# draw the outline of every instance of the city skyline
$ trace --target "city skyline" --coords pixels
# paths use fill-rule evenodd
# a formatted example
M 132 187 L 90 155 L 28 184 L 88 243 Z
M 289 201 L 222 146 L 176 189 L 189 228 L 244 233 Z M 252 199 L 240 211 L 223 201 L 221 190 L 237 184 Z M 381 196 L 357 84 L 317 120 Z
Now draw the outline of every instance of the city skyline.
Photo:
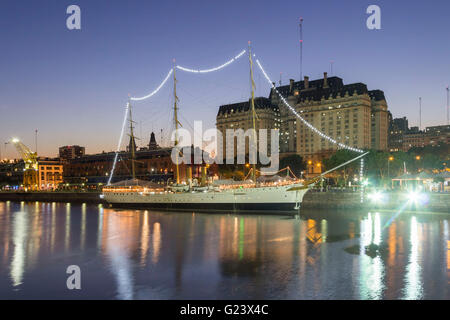
M 72 3 L 64 1 L 43 6 L 28 1 L 26 11 L 20 4 L 5 0 L 0 6 L 0 38 L 7 44 L 0 54 L 2 75 L 0 82 L 1 100 L 0 143 L 2 157 L 18 157 L 11 145 L 5 154 L 4 142 L 13 137 L 18 137 L 33 150 L 35 129 L 39 130 L 39 155 L 55 156 L 62 145 L 83 145 L 88 153 L 116 150 L 127 95 L 144 95 L 152 91 L 166 75 L 174 57 L 182 65 L 195 68 L 211 67 L 221 64 L 246 48 L 248 39 L 272 79 L 278 83 L 281 71 L 283 85 L 291 78 L 299 81 L 299 39 L 298 20 L 301 15 L 304 20 L 303 74 L 317 80 L 324 71 L 344 79 L 345 83 L 361 82 L 385 92 L 389 109 L 394 117 L 408 117 L 411 127 L 419 124 L 419 96 L 422 97 L 422 127 L 445 124 L 446 87 L 450 81 L 450 67 L 446 60 L 450 45 L 442 40 L 449 25 L 444 16 L 448 3 L 441 3 L 442 10 L 434 10 L 423 3 L 393 3 L 377 1 L 382 13 L 381 31 L 366 29 L 366 8 L 372 3 L 357 1 L 343 4 L 330 1 L 304 4 L 289 1 L 261 6 L 254 2 L 236 5 L 201 2 L 153 5 L 139 0 L 124 4 L 102 1 L 95 2 L 77 1 L 82 13 L 82 30 L 72 31 L 65 28 L 66 8 Z M 218 106 L 248 99 L 250 91 L 247 60 L 243 58 L 218 73 L 205 75 L 177 74 L 182 121 L 188 130 L 194 120 L 203 120 L 206 127 L 214 127 Z M 159 136 L 161 127 L 167 133 L 171 131 L 172 86 L 168 84 L 149 101 L 134 103 L 135 116 L 140 144 L 146 144 L 152 130 Z M 270 90 L 262 75 L 255 70 L 256 95 L 267 97 Z M 329 68 L 333 60 L 333 73 Z

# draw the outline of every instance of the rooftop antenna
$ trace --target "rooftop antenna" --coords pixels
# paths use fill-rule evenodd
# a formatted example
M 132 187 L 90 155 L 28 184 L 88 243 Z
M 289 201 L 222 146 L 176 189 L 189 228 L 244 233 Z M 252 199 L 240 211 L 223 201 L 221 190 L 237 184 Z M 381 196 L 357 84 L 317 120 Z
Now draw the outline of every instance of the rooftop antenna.
M 300 46 L 300 77 L 299 81 L 301 81 L 303 77 L 302 61 L 303 57 L 303 19 L 301 16 L 300 18 L 299 28 L 300 32 L 300 42 L 299 40 Z
M 446 110 L 447 108 L 447 125 L 449 125 L 450 124 L 449 119 L 449 115 L 450 101 L 449 90 L 449 86 L 446 87 L 447 95 L 447 105 Z
M 334 62 L 332 59 L 330 62 L 330 75 L 334 75 L 333 72 L 333 66 Z
M 38 136 L 37 138 L 38 133 L 38 129 L 35 129 L 35 152 L 37 155 L 38 151 Z
M 280 72 L 280 75 L 279 86 L 283 85 L 282 84 L 282 72 Z
M 421 129 L 421 117 L 422 111 L 421 113 L 422 109 L 422 99 L 423 98 L 419 97 L 419 132 Z

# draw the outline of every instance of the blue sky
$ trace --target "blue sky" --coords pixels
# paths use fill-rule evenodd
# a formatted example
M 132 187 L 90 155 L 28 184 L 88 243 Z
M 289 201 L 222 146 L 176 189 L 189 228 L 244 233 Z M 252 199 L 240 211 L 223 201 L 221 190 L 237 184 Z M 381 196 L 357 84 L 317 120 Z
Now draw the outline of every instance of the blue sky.
M 430 2 L 412 1 L 319 0 L 315 1 L 115 1 L 53 0 L 25 1 L 1 0 L 0 5 L 0 143 L 3 158 L 5 154 L 4 141 L 16 135 L 34 149 L 34 130 L 39 129 L 39 154 L 55 156 L 59 146 L 74 144 L 85 145 L 88 153 L 114 150 L 117 143 L 127 95 L 145 95 L 158 85 L 171 67 L 173 57 L 180 65 L 196 68 L 207 68 L 221 64 L 237 54 L 251 41 L 253 49 L 272 78 L 278 82 L 281 71 L 284 84 L 290 78 L 299 79 L 299 41 L 298 19 L 304 17 L 304 44 L 303 73 L 313 79 L 321 77 L 324 71 L 330 72 L 330 60 L 334 61 L 333 74 L 342 78 L 345 83 L 364 82 L 371 88 L 385 91 L 389 108 L 395 117 L 407 116 L 411 125 L 418 125 L 418 97 L 423 97 L 422 126 L 445 124 L 446 88 L 450 81 L 450 21 L 446 16 L 450 10 L 450 2 L 442 0 Z M 215 74 L 199 75 L 178 72 L 181 121 L 188 130 L 195 120 L 204 120 L 204 127 L 214 127 L 218 105 L 246 100 L 250 91 L 247 60 L 244 58 Z M 166 139 L 171 127 L 172 89 L 170 81 L 160 92 L 149 100 L 134 104 L 137 134 L 142 136 L 141 144 L 146 143 L 152 130 L 156 132 L 159 142 L 161 127 Z M 66 9 L 71 3 L 81 7 L 82 29 L 74 31 L 66 29 Z M 375 3 L 381 7 L 381 30 L 367 30 L 366 25 L 366 7 Z M 255 70 L 257 95 L 268 96 L 269 88 L 262 76 Z M 15 150 L 8 146 L 7 156 L 16 156 Z

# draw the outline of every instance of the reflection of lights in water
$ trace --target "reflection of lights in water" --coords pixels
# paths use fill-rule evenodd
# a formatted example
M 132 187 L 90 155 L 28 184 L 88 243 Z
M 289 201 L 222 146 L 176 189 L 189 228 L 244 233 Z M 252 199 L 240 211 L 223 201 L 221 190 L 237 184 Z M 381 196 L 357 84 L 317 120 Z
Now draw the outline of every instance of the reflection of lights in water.
M 150 230 L 149 232 L 148 216 L 148 212 L 147 209 L 144 213 L 143 218 L 141 234 L 141 266 L 145 267 L 148 249 L 149 236 Z
M 244 219 L 242 218 L 240 219 L 239 236 L 239 257 L 240 261 L 243 257 L 244 255 Z
M 103 207 L 98 206 L 98 227 L 97 236 L 98 234 L 97 241 L 97 247 L 100 248 L 102 243 L 103 225 L 103 217 L 104 211 Z
M 133 217 L 117 214 L 116 212 L 108 210 L 104 215 L 104 219 L 103 226 L 104 230 L 103 234 L 104 248 L 110 260 L 111 273 L 116 277 L 118 299 L 124 299 L 128 300 L 133 298 L 133 291 L 134 283 L 132 273 L 132 269 L 130 261 L 130 253 L 135 249 L 128 246 L 136 240 L 133 236 L 133 221 Z
M 160 223 L 156 222 L 153 225 L 152 248 L 153 250 L 152 261 L 154 264 L 158 263 L 160 253 L 161 243 L 161 228 Z
M 13 224 L 13 237 L 14 251 L 11 263 L 10 271 L 10 275 L 14 286 L 22 284 L 23 277 L 25 268 L 26 248 L 27 239 L 28 233 L 28 216 L 26 212 L 22 211 L 14 213 Z
M 389 252 L 388 263 L 391 267 L 395 266 L 396 255 L 397 243 L 397 227 L 396 223 L 393 223 L 389 228 L 388 234 L 389 233 L 388 239 Z
M 373 219 L 371 213 L 369 213 L 368 218 L 361 221 L 360 259 L 360 299 L 369 299 L 373 300 L 382 298 L 383 284 L 382 279 L 384 275 L 384 267 L 380 256 L 372 258 L 365 254 L 365 247 L 371 244 L 377 244 L 381 243 L 381 222 L 379 213 L 375 213 L 375 217 Z
M 236 255 L 238 251 L 239 232 L 238 227 L 238 219 L 236 216 L 234 219 L 233 235 L 232 244 L 232 251 L 233 255 Z
M 317 223 L 316 221 L 312 219 L 308 219 L 307 222 L 307 228 L 308 228 L 306 236 L 312 243 L 317 244 L 323 242 L 322 235 L 320 232 L 317 232 Z
M 50 241 L 51 251 L 53 254 L 55 244 L 56 234 L 56 204 L 54 201 L 51 205 L 51 239 Z
M 323 219 L 322 218 L 321 225 L 321 230 L 322 238 L 322 242 L 326 242 L 328 230 L 327 229 L 327 220 Z
M 70 243 L 70 228 L 71 220 L 70 222 L 71 214 L 71 207 L 70 203 L 67 203 L 66 206 L 65 228 L 65 250 L 68 251 Z
M 349 238 L 352 239 L 355 237 L 355 224 L 354 222 L 350 222 L 349 225 Z
M 307 236 L 306 238 L 307 230 L 307 225 L 305 220 L 301 220 L 300 223 L 300 236 L 299 251 L 299 255 L 300 263 L 299 261 L 300 267 L 300 274 L 303 275 L 305 274 L 306 261 L 307 253 Z M 304 281 L 301 281 L 301 285 L 303 288 L 304 284 Z
M 381 242 L 381 227 L 380 216 L 379 212 L 377 212 L 375 213 L 374 234 L 373 244 L 379 245 Z
M 415 215 L 411 218 L 410 229 L 410 246 L 411 246 L 409 258 L 409 262 L 406 268 L 405 283 L 404 296 L 403 298 L 407 300 L 416 300 L 422 298 L 421 269 L 418 261 L 419 255 L 418 227 L 419 228 Z
M 450 271 L 450 240 L 447 240 L 447 269 L 449 273 Z M 449 231 L 448 222 L 446 219 L 444 222 L 444 239 L 449 239 Z M 450 285 L 450 281 L 449 279 L 449 283 Z M 450 280 L 450 277 L 449 278 Z
M 328 264 L 328 258 L 329 254 L 328 250 L 328 246 L 326 243 L 328 232 L 328 224 L 327 220 L 323 219 L 322 218 L 321 225 L 321 233 L 322 237 L 321 237 L 323 245 L 321 245 L 320 250 L 320 260 L 321 272 L 326 272 L 326 267 Z M 326 277 L 321 277 L 321 287 L 325 286 L 326 285 L 328 281 L 327 280 L 328 277 L 324 276 Z
M 81 207 L 81 215 L 82 213 L 81 220 L 81 225 L 80 246 L 82 250 L 84 249 L 86 237 L 86 203 L 83 203 Z
M 109 253 L 111 260 L 111 265 L 113 269 L 117 282 L 118 299 L 129 300 L 133 299 L 133 280 L 131 274 L 131 268 L 129 258 L 126 253 L 126 251 L 124 251 L 119 247 L 109 246 Z

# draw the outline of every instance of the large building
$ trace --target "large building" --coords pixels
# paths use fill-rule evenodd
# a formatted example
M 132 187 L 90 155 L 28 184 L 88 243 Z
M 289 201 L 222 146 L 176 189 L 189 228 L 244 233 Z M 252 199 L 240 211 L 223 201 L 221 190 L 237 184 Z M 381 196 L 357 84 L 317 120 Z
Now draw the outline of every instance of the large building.
M 450 125 L 443 125 L 439 126 L 434 126 L 426 127 L 425 131 L 420 131 L 416 126 L 408 130 L 403 136 L 403 150 L 405 152 L 414 147 L 424 147 L 429 145 L 434 146 L 439 145 L 443 143 L 450 144 Z
M 296 82 L 291 79 L 289 85 L 277 87 L 278 92 L 287 99 L 289 103 L 304 119 L 324 133 L 337 141 L 350 146 L 365 149 L 387 150 L 387 139 L 388 121 L 387 104 L 383 91 L 379 90 L 369 91 L 364 83 L 344 84 L 342 79 L 338 77 L 328 77 L 326 72 L 323 78 L 311 81 L 306 75 L 303 81 Z M 278 105 L 281 115 L 280 149 L 283 153 L 296 153 L 311 161 L 319 161 L 324 157 L 328 156 L 337 150 L 337 146 L 309 130 L 283 103 L 277 94 L 272 89 L 270 96 L 272 103 Z
M 148 146 L 137 150 L 135 143 L 131 144 L 131 138 L 126 151 L 119 152 L 112 182 L 130 179 L 132 175 L 132 167 L 130 153 L 131 146 L 134 145 L 135 149 L 135 170 L 136 178 L 158 182 L 166 181 L 175 178 L 176 166 L 172 161 L 171 157 L 172 147 L 162 148 L 156 142 L 155 136 L 152 132 Z M 107 183 L 112 168 L 115 156 L 115 152 L 104 153 L 88 155 L 73 159 L 64 165 L 64 181 L 70 184 L 80 184 L 95 185 Z M 191 165 L 193 177 L 200 177 L 201 173 L 201 164 L 195 165 Z M 180 179 L 184 181 L 186 174 L 186 165 L 182 163 L 179 167 Z M 216 168 L 210 168 L 211 173 Z
M 226 140 L 226 130 L 231 129 L 235 130 L 240 129 L 246 131 L 253 128 L 253 118 L 250 103 L 250 101 L 243 102 L 219 106 L 219 109 L 216 120 L 216 128 L 223 134 L 223 159 L 225 159 L 227 142 L 228 143 L 232 142 Z M 259 129 L 267 129 L 267 137 L 268 145 L 267 152 L 271 152 L 271 142 L 270 129 L 279 129 L 280 123 L 280 113 L 277 105 L 272 103 L 270 99 L 262 97 L 254 98 L 256 117 L 256 121 L 255 125 L 257 134 L 259 133 Z M 237 148 L 237 138 L 235 138 L 234 145 L 234 157 L 236 157 L 238 153 Z M 248 139 L 246 139 L 245 150 L 245 154 L 248 154 Z
M 388 148 L 390 152 L 395 152 L 403 150 L 403 140 L 404 136 L 409 130 L 408 121 L 406 117 L 393 119 L 391 114 L 389 111 L 389 123 L 388 144 Z
M 296 82 L 291 79 L 289 85 L 279 86 L 275 88 L 304 119 L 327 135 L 339 142 L 357 148 L 365 149 L 388 150 L 388 107 L 383 91 L 379 90 L 368 90 L 367 86 L 362 83 L 344 84 L 342 79 L 338 77 L 327 77 L 326 71 L 323 78 L 311 81 L 306 77 L 301 81 Z M 299 154 L 307 161 L 309 174 L 320 172 L 321 160 L 337 151 L 337 146 L 312 131 L 285 106 L 276 92 L 272 89 L 268 98 L 255 98 L 255 106 L 258 117 L 257 128 L 274 129 L 279 129 L 280 139 L 279 144 L 281 157 L 290 154 Z M 225 129 L 245 129 L 252 128 L 252 119 L 249 101 L 220 106 L 216 121 L 216 127 L 225 135 Z
M 389 112 L 389 125 L 388 148 L 390 152 L 402 151 L 406 152 L 412 148 L 421 148 L 429 145 L 434 146 L 439 145 L 443 143 L 450 144 L 450 125 L 445 125 L 425 127 L 425 130 L 420 130 L 418 126 L 408 127 L 408 120 L 406 117 L 393 119 L 391 114 Z
M 70 160 L 81 157 L 85 154 L 85 147 L 83 147 L 76 145 L 72 145 L 74 146 L 64 146 L 59 148 L 59 156 L 61 160 L 65 161 Z
M 63 165 L 58 159 L 50 158 L 41 158 L 43 157 L 37 159 L 37 179 L 35 189 L 38 190 L 53 190 L 59 188 L 63 181 Z M 8 187 L 8 189 L 20 189 L 24 188 L 24 180 L 25 164 L 23 160 L 13 160 L 0 163 L 0 187 Z
M 53 190 L 58 188 L 63 182 L 63 164 L 58 160 L 46 158 L 41 158 L 43 159 L 38 159 L 38 180 L 39 190 Z

